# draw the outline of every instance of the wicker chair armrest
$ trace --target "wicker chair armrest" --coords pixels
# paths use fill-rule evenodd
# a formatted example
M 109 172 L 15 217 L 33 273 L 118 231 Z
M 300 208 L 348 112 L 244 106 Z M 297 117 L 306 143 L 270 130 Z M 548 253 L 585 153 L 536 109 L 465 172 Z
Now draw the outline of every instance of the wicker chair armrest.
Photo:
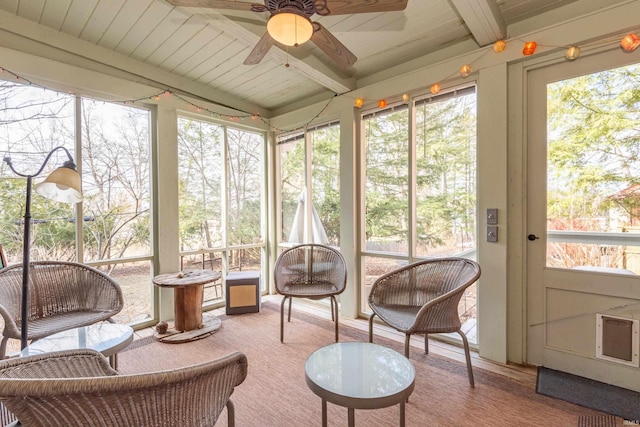
M 5 360 L 0 362 L 0 380 L 4 386 L 14 380 L 21 379 L 27 381 L 35 379 L 58 378 L 75 378 L 113 376 L 119 374 L 109 364 L 106 358 L 96 351 L 88 350 L 75 350 L 55 352 Z M 11 379 L 12 381 L 1 381 L 4 379 Z
M 16 336 L 20 334 L 20 330 L 17 323 L 16 324 L 16 319 L 9 310 L 5 306 L 0 303 L 0 316 L 2 317 L 4 325 L 4 331 L 7 331 L 2 333 L 3 336 Z M 6 301 L 1 295 L 0 296 L 0 301 Z

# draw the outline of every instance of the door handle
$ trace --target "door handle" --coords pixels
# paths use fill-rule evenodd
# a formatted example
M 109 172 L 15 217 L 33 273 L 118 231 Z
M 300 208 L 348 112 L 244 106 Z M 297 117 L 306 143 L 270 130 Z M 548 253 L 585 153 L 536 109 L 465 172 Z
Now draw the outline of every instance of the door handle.
M 533 234 L 529 234 L 527 237 L 527 238 L 529 241 L 533 241 L 539 239 L 539 237 Z

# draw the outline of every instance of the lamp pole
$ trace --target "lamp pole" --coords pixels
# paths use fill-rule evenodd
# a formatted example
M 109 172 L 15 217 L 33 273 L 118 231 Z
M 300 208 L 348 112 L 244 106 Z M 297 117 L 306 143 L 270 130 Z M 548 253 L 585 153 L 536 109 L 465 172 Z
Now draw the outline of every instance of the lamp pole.
M 3 160 L 16 175 L 27 178 L 26 189 L 26 202 L 24 218 L 23 264 L 22 279 L 21 324 L 21 350 L 27 346 L 28 342 L 28 321 L 30 298 L 29 299 L 30 247 L 31 206 L 32 184 L 32 179 L 41 173 L 54 153 L 59 150 L 64 150 L 68 157 L 68 160 L 64 162 L 63 167 L 76 171 L 76 166 L 70 153 L 65 147 L 60 146 L 51 150 L 36 173 L 32 174 L 26 174 L 18 172 L 13 166 L 10 156 L 5 156 Z

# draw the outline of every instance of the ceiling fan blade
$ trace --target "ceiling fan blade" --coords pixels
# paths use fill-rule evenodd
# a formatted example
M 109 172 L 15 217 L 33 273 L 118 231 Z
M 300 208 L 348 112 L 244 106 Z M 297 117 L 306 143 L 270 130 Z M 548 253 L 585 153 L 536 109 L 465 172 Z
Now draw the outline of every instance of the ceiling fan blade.
M 245 65 L 254 65 L 259 63 L 273 45 L 274 41 L 268 33 L 265 33 L 256 45 L 244 62 Z
M 353 65 L 357 61 L 357 57 L 350 51 L 334 36 L 324 27 L 317 22 L 313 22 L 314 31 L 311 37 L 311 41 L 336 63 L 341 66 L 346 67 Z
M 324 1 L 314 1 L 314 6 L 317 14 L 322 15 L 329 15 L 350 14 L 376 12 L 398 11 L 403 10 L 407 7 L 408 0 L 328 0 Z
M 264 4 L 249 3 L 240 1 L 228 0 L 227 1 L 223 0 L 165 0 L 170 4 L 175 6 L 194 7 L 237 10 L 244 10 L 251 11 L 253 6 L 257 6 L 264 7 Z

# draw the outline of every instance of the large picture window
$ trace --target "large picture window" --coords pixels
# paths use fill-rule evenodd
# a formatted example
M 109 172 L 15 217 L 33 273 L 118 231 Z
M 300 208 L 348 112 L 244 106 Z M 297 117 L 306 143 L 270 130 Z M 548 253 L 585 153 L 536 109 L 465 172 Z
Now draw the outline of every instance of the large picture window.
M 364 162 L 362 182 L 364 207 L 362 270 L 361 308 L 363 313 L 370 313 L 367 302 L 370 287 L 378 277 L 399 267 L 428 257 L 457 256 L 475 258 L 476 242 L 476 97 L 475 86 L 455 89 L 440 95 L 418 98 L 408 105 L 402 104 L 364 113 L 362 120 Z M 460 307 L 462 319 L 475 326 L 476 299 L 474 284 L 466 292 Z M 470 340 L 475 342 L 475 334 L 470 333 Z
M 265 138 L 264 134 L 218 124 L 190 117 L 179 117 L 178 122 L 179 213 L 181 264 L 182 269 L 204 268 L 220 271 L 225 275 L 228 271 L 262 270 L 265 244 L 265 205 L 264 198 L 266 181 L 264 165 L 265 149 Z M 205 287 L 204 300 L 206 304 L 222 300 L 224 296 L 219 281 Z M 267 285 L 264 279 L 261 285 Z
M 278 139 L 280 158 L 281 236 L 281 243 L 291 245 L 299 243 L 315 243 L 339 246 L 340 220 L 340 156 L 340 127 L 336 122 L 308 128 L 306 132 L 285 135 L 281 135 Z
M 121 285 L 125 299 L 124 309 L 115 318 L 122 323 L 143 323 L 154 319 L 151 276 L 152 251 L 150 225 L 151 212 L 150 183 L 150 114 L 148 110 L 68 95 L 8 82 L 0 82 L 0 151 L 10 156 L 15 167 L 27 174 L 35 173 L 49 151 L 58 146 L 66 147 L 74 158 L 82 177 L 83 202 L 76 206 L 52 202 L 40 196 L 32 196 L 31 260 L 50 260 L 75 261 L 88 264 L 109 274 Z M 0 238 L 10 264 L 21 262 L 26 180 L 15 175 L 3 165 L 0 172 L 3 197 L 0 201 Z M 64 161 L 56 155 L 48 163 L 39 180 Z

